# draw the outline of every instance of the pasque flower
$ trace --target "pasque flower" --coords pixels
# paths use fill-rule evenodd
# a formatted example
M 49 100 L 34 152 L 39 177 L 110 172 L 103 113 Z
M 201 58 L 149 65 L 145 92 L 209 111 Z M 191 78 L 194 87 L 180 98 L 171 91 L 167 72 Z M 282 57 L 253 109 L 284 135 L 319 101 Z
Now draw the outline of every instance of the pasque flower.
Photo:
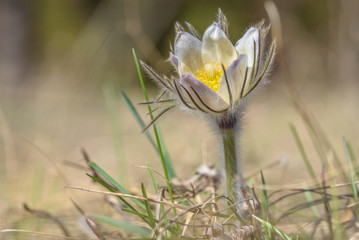
M 218 20 L 208 27 L 201 40 L 195 29 L 189 24 L 190 32 L 186 32 L 183 27 L 178 24 L 176 25 L 177 35 L 174 44 L 174 48 L 170 55 L 169 59 L 173 64 L 179 75 L 179 79 L 173 78 L 161 77 L 152 70 L 146 64 L 142 63 L 145 69 L 169 92 L 174 94 L 174 97 L 179 99 L 187 108 L 200 111 L 214 115 L 222 115 L 229 111 L 238 107 L 246 96 L 250 94 L 265 77 L 273 60 L 275 46 L 274 41 L 269 49 L 266 44 L 265 40 L 268 29 L 262 22 L 253 28 L 252 26 L 234 46 L 228 38 L 227 20 L 220 10 L 218 16 Z
M 163 87 L 163 91 L 154 103 L 161 104 L 167 106 L 159 116 L 178 104 L 190 110 L 201 112 L 211 120 L 218 131 L 222 145 L 222 154 L 221 158 L 224 165 L 227 187 L 227 196 L 239 201 L 243 198 L 240 187 L 245 186 L 239 163 L 239 158 L 237 142 L 240 125 L 240 118 L 246 101 L 258 86 L 264 82 L 274 59 L 275 51 L 275 41 L 267 45 L 266 38 L 269 27 L 264 26 L 264 21 L 248 29 L 246 33 L 233 45 L 228 36 L 228 28 L 227 19 L 219 9 L 217 20 L 208 27 L 201 38 L 192 25 L 185 23 L 190 31 L 186 31 L 181 25 L 176 24 L 177 33 L 172 51 L 169 58 L 179 76 L 168 77 L 161 76 L 144 63 L 142 63 L 145 70 Z

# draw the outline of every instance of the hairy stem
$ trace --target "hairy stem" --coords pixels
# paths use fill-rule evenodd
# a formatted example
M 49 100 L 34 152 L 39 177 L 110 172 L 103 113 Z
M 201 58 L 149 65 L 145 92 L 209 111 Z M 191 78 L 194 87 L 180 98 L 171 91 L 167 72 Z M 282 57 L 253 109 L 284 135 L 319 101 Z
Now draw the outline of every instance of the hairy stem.
M 222 118 L 221 121 L 217 122 L 220 131 L 222 146 L 222 151 L 221 155 L 222 161 L 224 165 L 226 188 L 226 194 L 231 200 L 235 202 L 243 200 L 242 194 L 237 194 L 241 192 L 240 187 L 244 185 L 244 180 L 241 171 L 239 159 L 239 155 L 237 150 L 238 144 L 237 145 L 239 127 L 237 122 L 238 120 L 236 116 L 227 116 L 229 117 Z
M 226 185 L 226 191 L 227 195 L 231 200 L 236 201 L 241 199 L 236 199 L 235 193 L 236 189 L 237 181 L 243 182 L 242 175 L 240 171 L 237 150 L 236 138 L 235 127 L 230 129 L 222 129 L 221 131 L 223 147 L 223 155 L 225 167 Z

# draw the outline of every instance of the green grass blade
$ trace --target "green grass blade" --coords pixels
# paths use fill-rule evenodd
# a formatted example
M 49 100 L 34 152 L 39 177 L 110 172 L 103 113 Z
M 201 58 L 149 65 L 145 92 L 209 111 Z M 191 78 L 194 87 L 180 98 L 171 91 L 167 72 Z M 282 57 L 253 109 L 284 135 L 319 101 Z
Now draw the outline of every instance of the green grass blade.
M 151 221 L 151 227 L 154 228 L 156 224 L 154 220 L 155 220 L 155 218 L 150 206 L 149 201 L 145 200 L 144 203 L 145 203 L 146 209 L 148 216 Z M 143 197 L 146 198 L 147 198 L 147 195 L 145 187 L 143 183 L 141 183 L 141 188 Z
M 152 184 L 156 194 L 158 193 L 158 187 L 156 183 L 151 169 L 148 162 L 147 163 L 147 168 Z
M 170 163 L 166 163 L 166 161 L 163 154 L 163 151 L 159 135 L 156 124 L 154 122 L 153 127 L 156 139 L 158 148 L 160 155 L 164 172 L 165 176 L 167 180 L 167 185 L 170 197 L 172 203 L 174 203 L 174 202 L 171 185 L 170 186 L 170 181 L 167 164 L 171 164 Z M 137 58 L 134 49 L 133 50 L 133 55 L 136 66 L 136 67 L 140 81 L 145 98 L 147 102 L 149 101 L 147 93 L 142 76 Z M 148 110 L 150 114 L 151 118 L 153 121 L 153 117 L 150 104 L 149 106 L 148 104 Z M 173 208 L 174 214 L 177 215 L 176 210 L 177 209 Z
M 319 186 L 319 183 L 315 173 L 308 157 L 305 150 L 301 140 L 297 131 L 295 127 L 291 122 L 289 125 L 296 143 L 301 155 L 303 160 L 310 175 L 316 185 Z
M 333 188 L 331 192 L 332 193 L 331 202 L 331 210 L 330 214 L 332 215 L 332 219 L 333 235 L 332 239 L 335 240 L 350 239 L 346 234 L 345 228 L 343 223 L 342 220 L 343 210 L 341 206 L 339 196 L 339 192 L 337 188 Z M 331 185 L 336 185 L 337 183 L 335 178 L 331 180 Z
M 158 130 L 156 125 L 154 122 L 153 127 L 156 139 L 158 148 L 162 162 L 163 168 L 164 168 L 164 172 L 167 180 L 171 180 L 171 178 L 169 178 L 169 170 L 172 169 L 171 171 L 173 171 L 172 163 L 166 159 L 164 153 L 163 148 L 161 142 L 161 138 Z M 133 55 L 141 85 L 144 95 L 146 102 L 149 102 L 149 100 L 141 72 L 136 54 L 134 48 L 133 51 Z M 147 105 L 150 115 L 152 121 L 154 118 L 152 112 L 151 106 Z M 174 171 L 173 173 L 170 174 L 174 174 Z
M 124 92 L 121 92 L 121 95 L 126 105 L 129 109 L 131 113 L 135 118 L 142 130 L 146 127 L 146 126 L 132 102 Z M 168 169 L 169 180 L 176 176 L 172 163 L 169 156 L 160 132 L 159 129 L 157 129 L 163 152 L 163 155 L 165 159 L 166 165 Z M 151 144 L 159 155 L 161 158 L 160 152 L 150 133 L 147 131 L 144 132 Z
M 115 190 L 113 189 L 101 180 L 96 178 L 89 174 L 85 174 L 95 181 L 104 187 L 111 192 L 115 192 Z M 134 211 L 137 211 L 134 207 L 123 198 L 120 196 L 117 197 L 128 207 Z
M 351 182 L 354 199 L 355 203 L 359 203 L 358 202 L 358 191 L 357 187 L 355 183 L 355 173 L 353 165 L 354 158 L 353 160 L 349 150 L 347 142 L 345 138 L 343 138 L 344 145 L 346 158 L 348 163 L 349 169 L 350 178 Z M 358 215 L 359 213 L 359 205 L 357 204 L 356 207 L 356 211 Z
M 161 133 L 159 129 L 157 129 L 158 134 L 160 143 L 161 143 L 164 159 L 168 173 L 170 181 L 171 180 L 175 177 L 176 177 L 176 174 L 172 163 L 170 158 L 164 141 Z
M 119 123 L 119 114 L 120 116 L 119 109 L 118 100 L 115 92 L 113 88 L 113 86 L 108 83 L 103 86 L 103 94 L 107 110 L 110 120 L 110 122 L 112 130 L 113 143 L 117 159 L 119 169 L 122 166 L 126 166 L 127 164 L 124 157 L 122 156 L 123 154 L 122 147 L 122 142 L 121 131 Z M 125 186 L 127 186 L 127 181 L 128 177 L 127 175 L 127 171 L 118 171 L 120 174 L 120 183 Z
M 358 160 L 355 155 L 350 141 L 348 140 L 346 140 L 347 149 L 346 150 L 348 155 L 352 161 L 354 171 L 355 171 L 357 178 L 359 178 L 359 175 Z
M 320 214 L 318 209 L 315 204 L 312 204 L 314 200 L 310 192 L 311 191 L 305 191 L 304 194 L 308 203 L 311 203 L 311 209 L 314 215 L 318 218 L 320 218 Z M 307 190 L 308 188 L 306 184 L 304 182 L 303 187 L 303 189 Z
M 268 205 L 269 207 L 268 201 L 268 197 L 267 193 L 265 180 L 264 177 L 262 170 L 260 172 L 261 176 L 261 180 L 263 188 L 262 192 L 263 196 L 263 202 L 266 212 L 268 212 Z
M 146 126 L 132 102 L 124 92 L 121 92 L 121 96 L 126 105 L 136 120 L 139 125 L 141 129 L 144 129 Z M 155 149 L 158 153 L 158 149 L 157 146 L 152 137 L 148 131 L 147 131 L 145 132 L 144 132 L 151 144 Z
M 132 224 L 132 223 L 124 221 L 120 221 L 116 219 L 109 217 L 101 215 L 95 214 L 93 214 L 97 221 L 104 223 L 122 230 L 128 233 L 129 233 L 143 237 L 149 238 L 151 233 L 151 230 L 145 227 L 140 226 Z
M 159 222 L 156 219 L 152 218 L 149 217 L 149 216 L 127 208 L 122 209 L 123 211 L 131 214 L 136 215 L 139 217 L 152 228 L 152 224 L 153 222 L 155 223 Z
M 285 240 L 290 240 L 293 238 L 291 238 L 286 234 L 281 231 L 270 223 L 259 218 L 253 215 L 252 215 L 255 219 L 264 225 L 268 228 L 275 232 L 278 236 Z
M 101 168 L 95 163 L 93 162 L 91 162 L 88 164 L 110 183 L 115 187 L 121 192 L 127 194 L 131 194 L 124 188 L 115 180 L 109 175 Z M 140 201 L 137 199 L 135 199 L 131 198 L 132 201 L 138 206 L 144 210 L 146 210 L 146 208 L 144 204 Z
M 268 220 L 270 219 L 269 212 L 268 196 L 267 194 L 266 185 L 264 177 L 262 170 L 260 172 L 261 176 L 262 188 L 262 199 L 261 208 L 263 219 L 264 217 L 267 221 Z M 265 232 L 266 239 L 272 239 L 271 229 L 270 229 L 266 227 L 265 228 L 264 230 Z
M 97 172 L 109 182 L 121 192 L 123 193 L 130 194 L 126 189 L 122 187 L 119 183 L 110 176 L 100 167 L 94 162 L 89 162 L 89 165 Z
M 152 222 L 147 219 L 148 217 L 144 215 L 139 212 L 127 201 L 122 197 L 121 196 L 117 196 L 128 208 L 129 209 L 124 208 L 120 208 L 124 211 L 127 211 L 139 217 L 146 223 L 150 226 L 151 226 Z M 96 178 L 89 174 L 85 174 L 88 176 L 96 182 L 100 184 L 110 191 L 111 192 L 115 192 L 115 190 L 107 184 L 105 183 L 101 180 Z

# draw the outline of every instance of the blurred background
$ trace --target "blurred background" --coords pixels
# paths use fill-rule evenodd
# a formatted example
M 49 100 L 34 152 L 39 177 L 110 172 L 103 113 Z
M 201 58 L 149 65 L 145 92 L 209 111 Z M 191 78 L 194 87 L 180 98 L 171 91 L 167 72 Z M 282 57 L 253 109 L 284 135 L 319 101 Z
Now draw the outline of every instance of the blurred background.
M 23 220 L 30 217 L 22 210 L 22 203 L 27 202 L 31 207 L 45 209 L 55 214 L 73 208 L 70 198 L 75 199 L 89 209 L 96 205 L 96 195 L 63 189 L 66 184 L 94 188 L 86 174 L 86 170 L 72 164 L 85 165 L 80 149 L 86 149 L 90 157 L 134 193 L 139 193 L 140 182 L 149 182 L 146 168 L 137 168 L 147 164 L 162 173 L 160 160 L 120 97 L 120 92 L 124 91 L 135 104 L 144 101 L 132 54 L 132 48 L 136 51 L 138 57 L 162 73 L 169 75 L 174 73 L 167 61 L 171 44 L 175 38 L 174 23 L 189 21 L 201 34 L 215 19 L 219 7 L 228 18 L 231 39 L 234 44 L 249 27 L 264 19 L 269 22 L 263 0 L 210 1 L 206 0 L 191 1 L 187 0 L 167 1 L 163 0 L 60 0 L 0 0 L 0 218 L 0 228 L 25 226 Z M 292 79 L 302 101 L 317 119 L 340 158 L 344 159 L 343 136 L 350 140 L 355 152 L 359 155 L 359 129 L 357 125 L 359 114 L 359 0 L 275 0 L 282 22 L 284 54 Z M 309 179 L 299 152 L 288 126 L 290 122 L 296 126 L 312 163 L 320 167 L 320 162 L 300 116 L 291 103 L 279 61 L 273 70 L 271 82 L 259 92 L 249 105 L 245 115 L 241 145 L 244 173 L 249 175 L 280 159 L 287 159 L 285 163 L 265 171 L 267 181 L 274 186 L 281 183 L 298 184 Z M 209 126 L 197 117 L 176 109 L 169 113 L 158 122 L 165 142 L 179 178 L 184 179 L 191 177 L 202 162 L 214 163 L 218 167 L 217 142 Z M 152 100 L 160 93 L 150 79 L 146 78 L 145 82 Z M 150 122 L 146 107 L 135 105 L 146 122 Z

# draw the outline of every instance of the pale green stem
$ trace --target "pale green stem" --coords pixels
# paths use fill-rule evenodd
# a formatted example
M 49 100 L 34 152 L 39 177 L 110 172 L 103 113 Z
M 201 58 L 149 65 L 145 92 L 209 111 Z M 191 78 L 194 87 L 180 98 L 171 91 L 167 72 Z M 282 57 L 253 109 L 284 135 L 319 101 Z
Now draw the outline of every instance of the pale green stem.
M 224 160 L 224 165 L 226 181 L 226 193 L 228 198 L 235 202 L 242 200 L 244 200 L 239 197 L 243 195 L 239 193 L 241 192 L 240 187 L 244 184 L 244 180 L 240 168 L 239 163 L 240 165 L 237 149 L 237 136 L 236 132 L 238 129 L 234 126 L 230 128 L 220 129 L 221 137 L 222 138 L 223 150 L 222 156 Z

